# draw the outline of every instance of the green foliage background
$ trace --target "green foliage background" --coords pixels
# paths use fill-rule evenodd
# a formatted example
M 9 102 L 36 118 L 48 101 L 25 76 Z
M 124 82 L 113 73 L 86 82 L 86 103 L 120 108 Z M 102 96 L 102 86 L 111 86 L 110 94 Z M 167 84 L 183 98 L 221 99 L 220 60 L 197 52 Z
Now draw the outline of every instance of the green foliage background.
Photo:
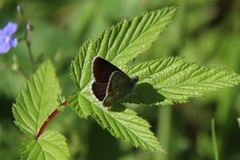
M 32 38 L 32 48 L 36 59 L 40 56 L 51 58 L 55 65 L 63 93 L 66 97 L 74 90 L 74 86 L 69 77 L 69 66 L 81 44 L 89 38 L 95 40 L 105 28 L 109 28 L 121 20 L 130 18 L 146 11 L 156 10 L 171 5 L 177 5 L 178 9 L 175 18 L 161 35 L 159 39 L 150 50 L 135 59 L 140 62 L 151 59 L 173 56 L 184 56 L 186 61 L 193 61 L 205 66 L 216 66 L 240 73 L 240 23 L 239 19 L 240 1 L 208 0 L 199 1 L 189 0 L 180 1 L 146 0 L 77 0 L 65 0 L 53 1 L 41 0 L 35 1 L 23 0 L 19 2 L 23 7 L 26 19 L 34 26 Z M 240 113 L 240 98 L 239 87 L 225 89 L 218 92 L 206 94 L 203 98 L 190 99 L 189 103 L 177 104 L 173 106 L 157 107 L 140 106 L 135 109 L 140 115 L 151 123 L 153 130 L 167 154 L 150 152 L 135 148 L 129 143 L 117 140 L 104 130 L 92 119 L 87 120 L 81 119 L 68 107 L 51 122 L 47 129 L 57 130 L 66 137 L 72 159 L 110 159 L 128 160 L 135 159 L 197 159 L 213 159 L 213 155 L 211 136 L 211 118 L 215 118 L 217 139 L 220 159 L 238 160 L 240 158 L 239 127 L 236 120 Z M 21 74 L 12 71 L 13 61 L 17 59 L 20 67 L 30 72 L 30 65 L 27 50 L 23 42 L 20 42 L 17 48 L 13 49 L 8 53 L 0 56 L 0 100 L 1 104 L 0 119 L 0 159 L 19 159 L 19 153 L 20 141 L 24 138 L 23 135 L 13 123 L 12 106 L 20 91 L 24 86 L 24 79 Z M 0 24 L 1 28 L 11 21 L 20 22 L 16 15 L 16 7 L 18 3 L 14 1 L 2 0 L 0 4 Z M 17 37 L 23 36 L 23 30 L 20 25 Z

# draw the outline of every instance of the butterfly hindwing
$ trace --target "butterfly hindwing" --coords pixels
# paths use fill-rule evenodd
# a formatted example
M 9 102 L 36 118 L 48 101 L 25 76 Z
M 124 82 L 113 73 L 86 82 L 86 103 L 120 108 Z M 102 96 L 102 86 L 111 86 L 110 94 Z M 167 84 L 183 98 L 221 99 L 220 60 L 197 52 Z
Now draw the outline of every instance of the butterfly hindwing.
M 134 88 L 135 84 L 135 80 L 134 82 L 129 76 L 124 73 L 118 71 L 114 71 L 116 72 L 113 72 L 109 80 L 108 86 L 107 87 L 106 96 L 103 101 L 103 105 L 108 107 L 114 103 L 118 102 L 120 100 L 126 96 L 127 94 L 131 93 Z

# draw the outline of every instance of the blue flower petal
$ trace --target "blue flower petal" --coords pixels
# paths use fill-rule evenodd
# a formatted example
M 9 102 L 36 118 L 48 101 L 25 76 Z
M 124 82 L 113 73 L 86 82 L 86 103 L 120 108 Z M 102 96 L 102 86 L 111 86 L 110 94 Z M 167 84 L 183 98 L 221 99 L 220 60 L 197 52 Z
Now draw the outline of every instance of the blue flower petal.
M 4 27 L 4 31 L 6 35 L 10 35 L 14 33 L 15 31 L 16 33 L 17 28 L 17 24 L 12 22 L 8 22 L 8 24 Z
M 18 43 L 17 38 L 12 37 L 9 43 L 11 47 L 16 47 L 17 43 Z
M 6 36 L 5 32 L 2 30 L 0 30 L 0 41 L 3 41 L 5 40 Z M 1 43 L 2 42 L 0 42 L 0 43 Z
M 9 51 L 7 50 L 9 50 L 11 46 L 9 44 L 5 43 L 1 45 L 0 46 L 0 54 L 4 54 L 5 53 Z
M 5 29 L 0 29 L 0 54 L 4 54 L 4 53 L 8 52 L 11 47 L 16 47 L 17 43 L 18 43 L 17 38 L 13 37 L 12 35 L 17 29 L 17 24 L 13 23 L 14 22 L 10 22 L 3 28 Z

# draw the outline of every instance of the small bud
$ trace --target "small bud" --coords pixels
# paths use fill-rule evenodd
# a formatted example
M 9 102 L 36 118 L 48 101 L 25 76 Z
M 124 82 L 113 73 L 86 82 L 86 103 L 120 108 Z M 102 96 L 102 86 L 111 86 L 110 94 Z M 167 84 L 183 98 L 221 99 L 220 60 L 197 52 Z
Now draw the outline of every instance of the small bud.
M 29 22 L 26 26 L 26 29 L 31 32 L 33 29 L 33 24 L 32 26 Z
M 17 10 L 22 16 L 24 13 L 22 7 L 19 5 L 17 6 Z
M 11 58 L 13 58 L 12 70 L 14 71 L 18 71 L 19 68 L 18 61 L 17 57 L 15 55 Z

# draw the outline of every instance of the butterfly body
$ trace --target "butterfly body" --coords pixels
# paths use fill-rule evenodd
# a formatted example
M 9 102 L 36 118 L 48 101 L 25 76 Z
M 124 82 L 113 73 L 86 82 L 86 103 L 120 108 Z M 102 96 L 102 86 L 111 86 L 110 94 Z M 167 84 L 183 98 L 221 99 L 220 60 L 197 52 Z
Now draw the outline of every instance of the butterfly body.
M 130 93 L 132 93 L 139 78 L 136 76 L 132 78 L 131 78 L 117 67 L 112 64 L 106 60 L 100 57 L 96 57 L 93 61 L 93 65 L 92 67 L 93 71 L 93 75 L 95 80 L 92 85 L 92 89 L 93 93 L 98 100 L 102 102 L 103 106 L 108 107 L 115 103 L 119 102 L 120 100 Z

